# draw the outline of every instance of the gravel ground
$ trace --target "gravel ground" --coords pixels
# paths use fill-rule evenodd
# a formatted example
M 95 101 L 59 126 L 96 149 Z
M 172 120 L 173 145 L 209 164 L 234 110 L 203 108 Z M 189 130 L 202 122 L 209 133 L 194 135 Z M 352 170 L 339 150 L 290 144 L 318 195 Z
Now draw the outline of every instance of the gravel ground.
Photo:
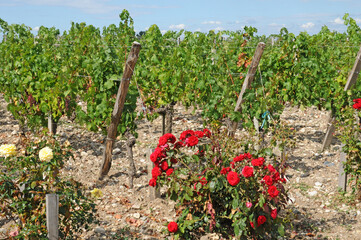
M 106 180 L 100 184 L 97 179 L 102 161 L 104 135 L 89 132 L 62 117 L 58 129 L 58 139 L 62 142 L 68 140 L 74 148 L 75 159 L 68 160 L 62 173 L 67 176 L 71 176 L 82 183 L 90 189 L 97 187 L 103 192 L 103 197 L 97 200 L 98 222 L 92 225 L 91 229 L 83 234 L 79 239 L 164 239 L 168 238 L 164 231 L 166 224 L 177 218 L 173 207 L 175 203 L 161 197 L 150 202 L 147 172 L 147 151 L 155 146 L 161 133 L 161 118 L 157 119 L 152 123 L 143 120 L 138 123 L 138 138 L 133 150 L 137 173 L 134 189 L 129 189 L 128 185 L 127 172 L 128 161 L 126 157 L 125 140 L 117 139 L 114 149 L 112 167 Z M 361 239 L 361 204 L 357 201 L 349 202 L 350 194 L 339 194 L 337 185 L 341 144 L 335 137 L 330 148 L 325 151 L 321 152 L 323 138 L 327 127 L 328 113 L 313 107 L 304 109 L 290 107 L 286 107 L 281 117 L 289 126 L 295 129 L 294 137 L 296 144 L 295 148 L 287 152 L 287 162 L 289 167 L 286 173 L 291 200 L 285 212 L 290 213 L 292 226 L 287 229 L 287 239 Z M 18 143 L 20 131 L 18 123 L 6 109 L 6 103 L 0 95 L 0 144 Z M 199 113 L 192 114 L 190 110 L 187 111 L 180 106 L 175 107 L 173 132 L 177 136 L 186 129 L 203 129 L 202 122 Z M 0 219 L 0 238 L 4 239 L 7 231 L 11 230 L 12 223 Z

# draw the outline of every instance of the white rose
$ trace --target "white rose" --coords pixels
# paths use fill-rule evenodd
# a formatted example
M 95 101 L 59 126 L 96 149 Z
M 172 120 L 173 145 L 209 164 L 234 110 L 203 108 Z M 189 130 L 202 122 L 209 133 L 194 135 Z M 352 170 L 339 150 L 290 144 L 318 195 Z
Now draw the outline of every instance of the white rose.
M 2 156 L 6 158 L 7 157 L 15 156 L 16 154 L 16 146 L 13 144 L 5 144 L 0 146 L 0 156 Z
M 49 161 L 53 158 L 53 154 L 52 149 L 48 147 L 45 147 L 39 151 L 39 157 L 41 161 Z

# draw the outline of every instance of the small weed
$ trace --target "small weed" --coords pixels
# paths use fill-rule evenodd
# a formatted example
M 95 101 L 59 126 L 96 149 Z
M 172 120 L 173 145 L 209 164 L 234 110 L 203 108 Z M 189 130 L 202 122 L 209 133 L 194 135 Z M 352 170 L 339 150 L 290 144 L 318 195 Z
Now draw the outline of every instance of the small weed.
M 306 195 L 308 191 L 308 190 L 312 187 L 308 185 L 305 183 L 302 182 L 294 184 L 293 185 L 292 187 L 297 189 L 301 189 L 300 190 L 303 195 Z

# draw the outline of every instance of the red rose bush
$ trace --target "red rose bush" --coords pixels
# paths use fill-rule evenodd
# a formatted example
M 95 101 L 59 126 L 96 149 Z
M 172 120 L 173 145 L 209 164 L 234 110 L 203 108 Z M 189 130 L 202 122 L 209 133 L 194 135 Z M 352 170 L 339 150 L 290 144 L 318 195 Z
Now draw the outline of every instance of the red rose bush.
M 239 143 L 226 136 L 213 134 L 207 128 L 202 131 L 189 130 L 182 132 L 178 140 L 173 134 L 168 133 L 160 138 L 157 147 L 149 158 L 155 164 L 152 173 L 152 177 L 149 181 L 150 187 L 168 186 L 167 196 L 177 202 L 178 219 L 168 224 L 168 232 L 174 235 L 174 239 L 190 239 L 197 238 L 208 232 L 214 232 L 220 234 L 228 239 L 230 236 L 238 238 L 256 238 L 263 236 L 274 238 L 284 234 L 283 220 L 278 213 L 286 203 L 288 199 L 284 186 L 286 180 L 283 176 L 284 169 L 280 167 L 276 158 L 269 149 L 254 150 L 249 148 L 249 142 Z M 244 153 L 235 153 L 243 148 Z

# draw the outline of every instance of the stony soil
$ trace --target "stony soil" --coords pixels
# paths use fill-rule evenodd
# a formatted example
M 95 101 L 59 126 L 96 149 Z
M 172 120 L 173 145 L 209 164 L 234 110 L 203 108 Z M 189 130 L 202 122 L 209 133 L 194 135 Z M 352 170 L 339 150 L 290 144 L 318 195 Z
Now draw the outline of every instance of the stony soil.
M 98 222 L 94 223 L 91 229 L 83 233 L 80 239 L 167 239 L 168 237 L 163 231 L 166 223 L 175 219 L 174 204 L 163 197 L 150 201 L 148 195 L 149 188 L 146 168 L 148 161 L 146 157 L 148 149 L 155 147 L 157 140 L 161 134 L 161 119 L 157 119 L 152 124 L 144 120 L 139 122 L 138 137 L 134 150 L 134 157 L 137 170 L 137 176 L 134 189 L 129 189 L 128 185 L 127 172 L 128 161 L 126 157 L 125 140 L 117 139 L 113 153 L 113 163 L 108 178 L 100 184 L 97 179 L 102 161 L 104 135 L 92 133 L 74 124 L 66 119 L 62 119 L 58 129 L 58 139 L 62 142 L 68 140 L 74 148 L 75 159 L 68 160 L 62 174 L 73 177 L 84 184 L 90 190 L 96 187 L 100 188 L 104 195 L 96 201 L 98 212 Z M 361 203 L 350 201 L 350 194 L 339 194 L 338 189 L 338 176 L 340 148 L 340 143 L 337 139 L 333 140 L 331 148 L 321 153 L 322 141 L 327 127 L 328 113 L 314 108 L 302 109 L 287 107 L 281 117 L 287 124 L 295 129 L 296 147 L 287 153 L 289 168 L 287 173 L 289 193 L 291 200 L 284 214 L 289 213 L 292 226 L 288 227 L 286 239 L 361 239 Z M 6 103 L 0 95 L 0 144 L 17 144 L 20 132 L 18 123 L 6 109 Z M 193 114 L 178 105 L 175 110 L 173 131 L 177 137 L 181 131 L 188 129 L 203 129 L 202 122 L 198 113 Z M 13 223 L 0 219 L 0 239 L 5 239 L 8 232 L 13 227 Z

